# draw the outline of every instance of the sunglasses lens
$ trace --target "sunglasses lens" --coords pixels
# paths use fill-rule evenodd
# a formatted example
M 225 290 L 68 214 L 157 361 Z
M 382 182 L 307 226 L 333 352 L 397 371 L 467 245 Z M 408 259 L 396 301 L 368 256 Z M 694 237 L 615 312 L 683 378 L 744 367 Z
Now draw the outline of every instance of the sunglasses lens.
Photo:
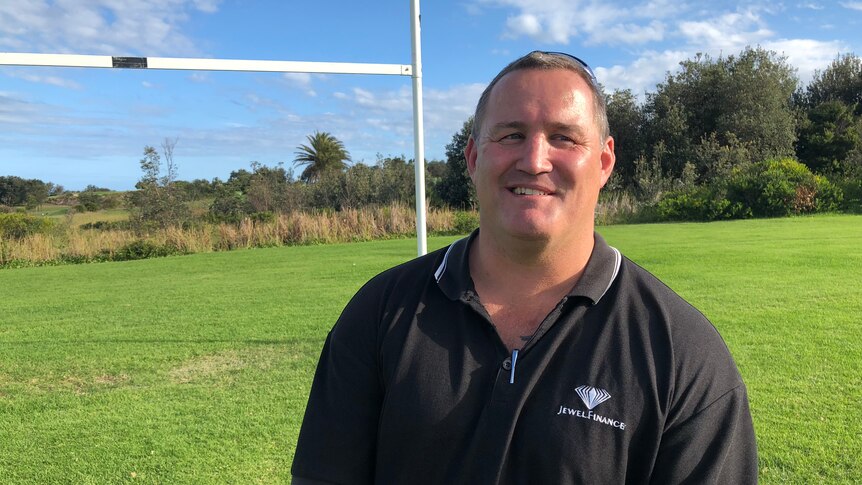
M 598 86 L 597 79 L 593 71 L 588 64 L 579 58 L 573 55 L 563 52 L 551 52 L 539 51 L 543 54 L 557 56 L 561 56 L 575 61 L 586 71 L 594 85 Z

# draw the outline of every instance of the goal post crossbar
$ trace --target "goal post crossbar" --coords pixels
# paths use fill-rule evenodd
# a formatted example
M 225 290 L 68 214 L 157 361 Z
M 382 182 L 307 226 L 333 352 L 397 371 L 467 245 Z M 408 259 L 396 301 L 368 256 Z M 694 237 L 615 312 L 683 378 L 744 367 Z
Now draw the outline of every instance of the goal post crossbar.
M 15 53 L 0 53 L 0 65 L 27 66 L 144 69 L 180 70 L 268 72 L 339 74 L 395 75 L 412 76 L 414 68 L 410 65 L 393 64 L 319 62 L 258 60 L 153 57 L 124 57 L 100 55 Z

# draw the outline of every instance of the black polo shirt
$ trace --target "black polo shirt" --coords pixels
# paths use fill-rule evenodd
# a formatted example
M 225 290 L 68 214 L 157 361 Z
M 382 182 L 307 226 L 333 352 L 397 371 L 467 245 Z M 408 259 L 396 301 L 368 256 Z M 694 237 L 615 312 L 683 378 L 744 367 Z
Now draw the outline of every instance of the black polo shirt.
M 294 483 L 471 484 L 514 483 L 755 483 L 757 478 L 755 439 L 744 384 L 721 337 L 705 317 L 658 280 L 595 236 L 595 247 L 581 279 L 550 313 L 516 356 L 509 354 L 478 298 L 469 273 L 468 248 L 475 235 L 387 271 L 370 280 L 348 304 L 327 339 L 316 372 L 292 468 Z

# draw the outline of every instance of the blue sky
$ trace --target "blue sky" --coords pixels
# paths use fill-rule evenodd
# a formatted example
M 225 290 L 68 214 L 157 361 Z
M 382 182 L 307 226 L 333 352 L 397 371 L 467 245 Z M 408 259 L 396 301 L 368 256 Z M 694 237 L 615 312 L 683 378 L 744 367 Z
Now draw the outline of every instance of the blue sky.
M 291 167 L 296 147 L 316 130 L 330 132 L 343 141 L 355 162 L 374 163 L 378 154 L 413 157 L 411 81 L 409 77 L 21 67 L 0 66 L 0 174 L 42 179 L 79 190 L 89 183 L 118 190 L 131 189 L 140 177 L 139 160 L 145 145 L 158 146 L 166 138 L 178 138 L 174 156 L 182 179 L 226 177 L 253 161 Z M 472 111 L 482 89 L 500 68 L 517 56 L 535 49 L 570 52 L 588 61 L 607 90 L 628 88 L 641 95 L 648 92 L 682 61 L 701 51 L 714 56 L 736 54 L 747 45 L 764 47 L 786 55 L 805 85 L 816 69 L 824 69 L 840 52 L 862 54 L 862 1 L 717 2 L 536 0 L 427 0 L 421 4 L 426 146 L 426 159 L 443 159 L 445 146 Z M 127 56 L 189 57 L 410 64 L 409 0 L 344 1 L 134 0 L 4 0 L 0 2 L 0 52 L 63 53 Z

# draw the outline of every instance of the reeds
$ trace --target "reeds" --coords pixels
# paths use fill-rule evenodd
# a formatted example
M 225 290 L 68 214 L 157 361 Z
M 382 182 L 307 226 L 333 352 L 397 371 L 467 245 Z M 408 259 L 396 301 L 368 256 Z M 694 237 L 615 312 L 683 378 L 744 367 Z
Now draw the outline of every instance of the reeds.
M 123 248 L 141 239 L 166 250 L 168 254 L 185 254 L 259 247 L 272 247 L 290 245 L 324 244 L 407 237 L 415 236 L 415 213 L 413 208 L 405 205 L 394 204 L 377 207 L 350 208 L 339 211 L 328 210 L 277 214 L 268 218 L 246 218 L 236 224 L 224 223 L 201 223 L 184 228 L 174 227 L 153 231 L 145 236 L 138 235 L 134 231 L 112 229 L 106 230 L 82 229 L 79 221 L 67 221 L 48 234 L 34 234 L 20 239 L 0 238 L 0 267 L 37 265 L 55 262 L 79 262 L 121 259 Z M 643 218 L 643 207 L 635 198 L 625 193 L 608 193 L 603 195 L 596 209 L 596 224 L 603 225 L 637 222 Z M 460 213 L 447 209 L 428 208 L 426 216 L 428 234 L 449 234 L 470 229 L 458 224 L 459 219 L 476 218 L 476 213 Z M 116 215 L 110 214 L 111 220 L 116 220 Z
M 76 224 L 67 223 L 48 234 L 34 234 L 20 239 L 0 238 L 0 267 L 36 265 L 62 261 L 76 262 L 110 260 L 117 259 L 123 248 L 137 241 L 144 240 L 157 246 L 168 248 L 170 253 L 197 253 L 245 248 L 335 243 L 415 236 L 415 212 L 410 206 L 396 205 L 368 207 L 338 211 L 298 212 L 278 214 L 267 220 L 244 219 L 237 224 L 222 223 L 218 224 L 202 223 L 185 228 L 175 227 L 154 231 L 143 237 L 130 230 L 106 230 L 82 229 Z M 429 209 L 426 221 L 429 234 L 448 234 L 453 231 L 456 212 L 446 209 Z
M 644 207 L 644 203 L 639 201 L 627 192 L 603 192 L 596 207 L 595 216 L 596 225 L 605 225 L 620 224 L 641 222 L 646 218 Z

